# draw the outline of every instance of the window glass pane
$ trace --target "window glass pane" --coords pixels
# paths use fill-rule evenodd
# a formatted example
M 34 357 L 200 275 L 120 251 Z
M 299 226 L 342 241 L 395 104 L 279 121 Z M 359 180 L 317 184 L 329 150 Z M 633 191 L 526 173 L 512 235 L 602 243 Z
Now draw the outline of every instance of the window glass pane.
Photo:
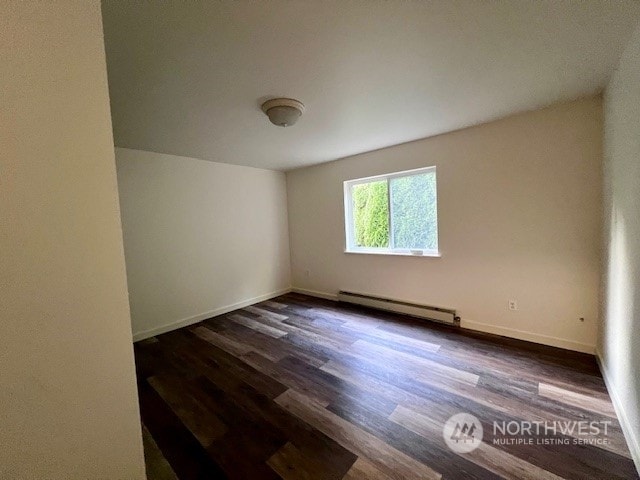
M 352 185 L 353 216 L 354 226 L 354 236 L 355 246 L 362 247 L 389 247 L 389 225 L 387 180 Z
M 391 223 L 393 227 L 393 248 L 437 250 L 437 208 L 436 179 L 435 172 L 421 174 L 390 179 L 391 201 Z

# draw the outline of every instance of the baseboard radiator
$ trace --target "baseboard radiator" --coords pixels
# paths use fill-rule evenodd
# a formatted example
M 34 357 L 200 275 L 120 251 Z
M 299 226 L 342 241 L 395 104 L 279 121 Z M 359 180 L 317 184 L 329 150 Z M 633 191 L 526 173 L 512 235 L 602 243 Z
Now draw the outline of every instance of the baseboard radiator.
M 360 305 L 382 310 L 390 311 L 452 325 L 459 326 L 460 320 L 454 309 L 437 307 L 407 302 L 393 299 L 340 290 L 338 294 L 338 301 L 343 302 Z

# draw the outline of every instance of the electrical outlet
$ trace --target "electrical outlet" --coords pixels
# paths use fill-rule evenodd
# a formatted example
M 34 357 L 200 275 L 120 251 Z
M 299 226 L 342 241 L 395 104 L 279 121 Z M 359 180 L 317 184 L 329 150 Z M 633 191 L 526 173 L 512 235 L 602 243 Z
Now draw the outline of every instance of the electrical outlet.
M 508 303 L 508 309 L 514 311 L 518 310 L 517 301 L 515 300 L 509 300 Z

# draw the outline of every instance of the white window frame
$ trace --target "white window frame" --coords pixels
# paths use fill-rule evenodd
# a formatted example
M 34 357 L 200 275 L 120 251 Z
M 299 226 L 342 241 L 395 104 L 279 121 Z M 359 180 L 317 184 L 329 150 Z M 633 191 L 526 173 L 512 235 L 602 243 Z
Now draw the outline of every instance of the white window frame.
M 393 246 L 393 229 L 391 223 L 392 212 L 390 180 L 398 178 L 433 172 L 436 176 L 436 212 L 438 212 L 437 174 L 435 166 L 416 169 L 356 179 L 345 181 L 343 185 L 344 193 L 345 225 L 345 253 L 392 255 L 440 257 L 439 225 L 437 223 L 438 250 L 422 249 L 407 249 L 383 247 L 360 247 L 355 244 L 355 237 L 353 213 L 353 208 L 352 187 L 360 184 L 383 180 L 387 181 L 389 222 L 389 243 Z

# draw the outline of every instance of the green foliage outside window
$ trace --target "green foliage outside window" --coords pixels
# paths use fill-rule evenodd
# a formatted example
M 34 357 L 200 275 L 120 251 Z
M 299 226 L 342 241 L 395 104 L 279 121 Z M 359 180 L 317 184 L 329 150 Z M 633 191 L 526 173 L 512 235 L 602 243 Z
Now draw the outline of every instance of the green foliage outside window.
M 353 210 L 355 229 L 355 241 L 357 246 L 364 247 L 389 247 L 389 226 L 387 182 L 384 180 L 361 184 L 354 185 L 352 190 Z
M 393 242 L 393 248 L 410 249 L 422 249 L 436 251 L 438 247 L 437 240 L 437 208 L 436 181 L 435 172 L 390 179 L 392 208 Z
M 426 173 L 394 178 L 353 185 L 352 189 L 353 213 L 355 243 L 357 247 L 437 250 L 437 201 L 435 172 Z

